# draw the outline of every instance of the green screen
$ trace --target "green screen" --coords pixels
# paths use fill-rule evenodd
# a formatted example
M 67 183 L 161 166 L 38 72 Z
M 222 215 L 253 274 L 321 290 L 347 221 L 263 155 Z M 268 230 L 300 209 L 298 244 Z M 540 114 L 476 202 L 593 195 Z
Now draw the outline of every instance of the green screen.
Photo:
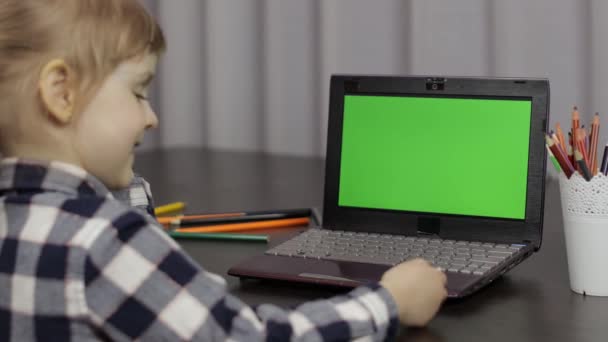
M 531 100 L 509 99 L 480 99 L 346 95 L 344 101 L 343 130 L 338 204 L 342 206 L 516 219 L 525 219 L 525 212 L 531 108 Z

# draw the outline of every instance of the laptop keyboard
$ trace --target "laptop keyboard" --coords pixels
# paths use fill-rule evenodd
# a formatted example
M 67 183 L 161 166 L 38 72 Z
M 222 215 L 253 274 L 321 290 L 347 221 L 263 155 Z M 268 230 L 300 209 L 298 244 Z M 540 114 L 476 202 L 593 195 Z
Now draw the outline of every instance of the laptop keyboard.
M 387 265 L 395 265 L 401 262 L 416 258 L 423 258 L 443 271 L 467 274 L 483 275 L 513 258 L 523 251 L 524 245 L 515 244 L 511 245 L 417 237 L 408 237 L 399 235 L 366 233 L 321 229 L 310 229 L 291 239 L 265 252 L 265 254 L 283 256 L 339 261 L 346 261 Z

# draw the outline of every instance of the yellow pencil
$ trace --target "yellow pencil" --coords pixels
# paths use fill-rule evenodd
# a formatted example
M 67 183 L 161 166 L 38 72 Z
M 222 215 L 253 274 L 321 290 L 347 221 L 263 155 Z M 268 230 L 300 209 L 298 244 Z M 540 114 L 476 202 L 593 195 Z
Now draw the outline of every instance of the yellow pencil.
M 182 211 L 184 208 L 186 204 L 183 202 L 173 202 L 175 203 L 171 203 L 164 205 L 159 206 L 154 209 L 154 211 L 155 215 L 159 216 L 177 212 L 178 211 Z

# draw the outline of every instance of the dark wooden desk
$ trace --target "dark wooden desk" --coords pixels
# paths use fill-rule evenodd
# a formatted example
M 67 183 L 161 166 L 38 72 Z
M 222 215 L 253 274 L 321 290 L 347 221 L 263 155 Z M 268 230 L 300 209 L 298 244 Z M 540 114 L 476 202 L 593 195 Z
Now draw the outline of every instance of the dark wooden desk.
M 562 228 L 561 210 L 557 182 L 549 180 L 547 184 L 543 243 L 539 252 L 480 292 L 462 300 L 447 302 L 427 329 L 407 329 L 402 336 L 409 341 L 608 341 L 608 298 L 586 297 L 573 293 L 569 290 L 566 256 Z M 215 152 L 198 149 L 177 149 L 161 152 L 150 152 L 139 154 L 135 169 L 150 181 L 158 204 L 181 200 L 188 202 L 188 212 L 219 212 L 229 210 L 258 210 L 278 208 L 321 207 L 323 194 L 324 162 L 319 158 L 279 157 L 253 153 Z M 249 304 L 271 303 L 283 306 L 293 306 L 308 300 L 335 295 L 334 290 L 309 286 L 297 286 L 259 281 L 241 281 L 225 274 L 228 268 L 241 260 L 265 250 L 270 246 L 264 243 L 179 240 L 183 247 L 208 270 L 225 276 L 231 292 Z M 272 245 L 297 232 L 297 228 L 270 232 Z

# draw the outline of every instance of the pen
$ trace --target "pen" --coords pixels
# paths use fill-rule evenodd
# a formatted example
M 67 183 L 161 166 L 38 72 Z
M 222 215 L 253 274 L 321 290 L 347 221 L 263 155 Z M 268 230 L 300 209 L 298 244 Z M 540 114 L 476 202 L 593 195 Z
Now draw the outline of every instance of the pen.
M 183 210 L 185 206 L 185 202 L 174 202 L 168 204 L 156 207 L 154 210 L 155 215 L 164 215 L 175 212 Z
M 309 218 L 291 218 L 287 219 L 266 220 L 251 222 L 227 224 L 181 228 L 174 230 L 180 232 L 203 233 L 209 233 L 230 232 L 243 231 L 289 227 L 300 226 L 304 226 L 309 224 Z
M 592 176 L 588 168 L 586 163 L 583 158 L 583 156 L 578 150 L 574 152 L 575 158 L 575 159 L 579 165 L 580 169 L 582 175 L 586 181 L 590 181 L 592 177 Z
M 173 238 L 194 239 L 223 240 L 253 241 L 254 242 L 268 242 L 268 235 L 239 234 L 223 233 L 188 233 L 171 231 L 167 233 Z

